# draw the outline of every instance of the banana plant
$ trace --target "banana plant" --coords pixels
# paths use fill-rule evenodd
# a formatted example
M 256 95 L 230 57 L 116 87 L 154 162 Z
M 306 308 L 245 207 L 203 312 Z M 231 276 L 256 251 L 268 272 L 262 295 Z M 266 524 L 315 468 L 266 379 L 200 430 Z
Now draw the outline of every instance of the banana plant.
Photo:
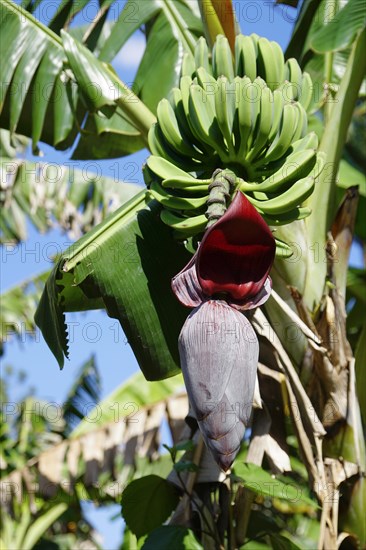
M 175 377 L 160 383 L 148 384 L 141 373 L 134 375 L 100 402 L 100 384 L 99 373 L 93 357 L 82 365 L 79 374 L 58 413 L 58 419 L 50 421 L 46 416 L 51 404 L 29 397 L 19 405 L 19 415 L 11 415 L 4 410 L 0 446 L 2 478 L 0 483 L 4 516 L 0 536 L 4 548 L 33 548 L 39 538 L 43 544 L 52 543 L 68 550 L 87 543 L 99 548 L 95 534 L 83 515 L 80 501 L 86 498 L 97 499 L 104 505 L 118 502 L 127 481 L 145 475 L 168 474 L 170 467 L 169 454 L 158 449 L 164 422 L 168 423 L 173 442 L 178 442 L 181 433 L 186 429 L 184 417 L 188 409 L 188 402 L 181 377 Z M 27 497 L 27 491 L 31 486 L 34 490 Z M 124 445 L 123 454 L 117 451 Z M 4 404 L 10 399 L 4 395 Z M 96 408 L 91 409 L 92 402 Z
M 56 522 L 59 517 L 64 513 L 67 508 L 67 503 L 60 503 L 43 512 L 35 521 L 32 519 L 27 500 L 22 503 L 20 514 L 20 519 L 12 519 L 8 516 L 3 517 L 3 531 L 0 537 L 1 546 L 10 550 L 14 550 L 20 548 L 24 548 L 24 550 L 32 550 L 37 543 L 52 524 Z
M 92 357 L 82 367 L 76 381 L 78 390 L 71 389 L 63 406 L 50 418 L 50 406 L 54 409 L 55 405 L 28 395 L 15 406 L 11 398 L 11 385 L 8 377 L 4 376 L 1 381 L 4 394 L 2 398 L 4 404 L 1 420 L 1 439 L 0 443 L 1 469 L 2 523 L 0 533 L 0 540 L 4 548 L 32 548 L 49 544 L 56 544 L 64 549 L 75 548 L 84 543 L 96 546 L 95 531 L 85 518 L 78 495 L 68 496 L 63 484 L 56 485 L 55 474 L 63 468 L 57 464 L 56 457 L 61 458 L 59 451 L 73 426 L 78 415 L 84 416 L 83 412 L 86 403 L 98 402 L 100 395 L 98 372 Z M 50 451 L 53 458 L 52 462 L 47 461 Z M 52 493 L 52 487 L 57 488 L 56 492 Z
M 35 318 L 61 368 L 68 353 L 65 312 L 100 306 L 120 321 L 147 380 L 160 380 L 176 375 L 182 368 L 192 408 L 187 420 L 193 445 L 169 448 L 174 470 L 166 482 L 150 478 L 141 483 L 135 501 L 128 490 L 122 510 L 130 530 L 147 549 L 159 541 L 166 546 L 200 544 L 204 547 L 250 548 L 252 536 L 271 548 L 296 547 L 296 530 L 277 523 L 280 533 L 255 529 L 255 508 L 269 495 L 272 509 L 282 509 L 275 494 L 262 493 L 268 479 L 262 465 L 268 464 L 274 475 L 292 471 L 301 459 L 313 498 L 307 513 L 317 523 L 315 543 L 318 548 L 338 548 L 344 541 L 362 548 L 366 539 L 361 516 L 365 498 L 365 448 L 356 379 L 364 342 L 362 332 L 357 349 L 357 368 L 346 330 L 345 284 L 350 244 L 356 221 L 357 190 L 349 190 L 341 204 L 336 203 L 336 179 L 365 69 L 365 21 L 359 0 L 351 0 L 329 17 L 327 1 L 303 3 L 287 55 L 275 43 L 257 35 L 242 36 L 234 20 L 231 2 L 153 2 L 119 33 L 123 18 L 135 4 L 128 1 L 107 38 L 101 30 L 108 3 L 101 3 L 100 13 L 83 35 L 72 30 L 68 8 L 62 5 L 50 28 L 8 0 L 3 0 L 4 24 L 10 56 L 0 77 L 5 83 L 0 123 L 4 128 L 31 136 L 35 150 L 39 140 L 64 149 L 81 136 L 73 156 L 120 156 L 147 145 L 151 154 L 143 171 L 146 187 L 62 254 L 47 282 Z M 139 25 L 145 25 L 146 48 L 132 93 L 108 63 Z M 62 90 L 48 126 L 43 123 L 52 102 L 40 101 L 31 122 L 25 115 L 23 102 L 16 95 L 16 87 L 28 58 L 34 60 L 26 78 Z M 136 520 L 137 508 L 149 490 L 152 501 L 159 487 L 167 497 L 161 522 L 169 518 L 169 525 L 149 524 L 148 533 Z M 200 488 L 198 472 L 206 466 L 203 438 L 222 470 L 209 467 L 206 479 L 217 493 Z M 344 52 L 345 70 L 333 83 L 338 52 Z M 323 118 L 323 130 L 310 131 L 316 117 Z M 245 426 L 251 423 L 250 441 L 242 445 Z M 185 459 L 176 461 L 177 450 L 187 451 Z M 151 60 L 159 57 L 156 75 Z M 99 29 L 97 44 L 89 38 Z M 184 305 L 195 308 L 188 318 Z M 102 147 L 93 153 L 99 136 Z M 44 44 L 35 55 L 36 42 Z M 225 3 L 228 16 L 219 8 Z

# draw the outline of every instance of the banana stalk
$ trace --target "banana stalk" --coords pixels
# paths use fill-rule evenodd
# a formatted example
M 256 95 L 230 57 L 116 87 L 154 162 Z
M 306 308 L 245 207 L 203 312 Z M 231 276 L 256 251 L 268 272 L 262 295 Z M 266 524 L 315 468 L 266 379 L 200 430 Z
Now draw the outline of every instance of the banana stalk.
M 364 54 L 366 47 L 366 28 L 359 35 L 354 44 L 347 64 L 347 68 L 334 101 L 331 118 L 327 121 L 319 149 L 327 154 L 327 160 L 325 168 L 320 176 L 318 184 L 308 206 L 316 205 L 313 215 L 309 217 L 306 223 L 309 239 L 309 249 L 316 251 L 313 257 L 309 256 L 308 274 L 304 296 L 305 303 L 312 309 L 320 300 L 324 289 L 319 285 L 319 281 L 325 281 L 326 273 L 326 237 L 333 221 L 336 209 L 336 195 L 335 191 L 336 181 L 340 160 L 345 142 L 348 129 L 366 68 L 366 58 Z

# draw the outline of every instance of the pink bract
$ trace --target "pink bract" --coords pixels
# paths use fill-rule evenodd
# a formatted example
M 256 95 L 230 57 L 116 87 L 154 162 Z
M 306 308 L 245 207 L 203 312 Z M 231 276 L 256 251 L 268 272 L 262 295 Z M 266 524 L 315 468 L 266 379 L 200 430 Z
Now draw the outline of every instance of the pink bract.
M 182 304 L 191 307 L 196 307 L 207 299 L 216 297 L 225 300 L 233 307 L 240 310 L 252 309 L 261 305 L 268 299 L 271 291 L 271 280 L 268 275 L 273 263 L 275 254 L 275 241 L 269 228 L 265 222 L 242 193 L 238 192 L 224 216 L 208 229 L 196 253 L 182 271 L 173 278 L 172 283 L 173 291 Z
M 247 300 L 254 297 L 262 288 L 267 278 L 275 257 L 275 241 L 267 224 L 243 194 L 239 190 L 226 213 L 205 233 L 197 254 L 196 265 L 198 280 L 205 295 L 212 297 L 223 294 L 234 300 Z

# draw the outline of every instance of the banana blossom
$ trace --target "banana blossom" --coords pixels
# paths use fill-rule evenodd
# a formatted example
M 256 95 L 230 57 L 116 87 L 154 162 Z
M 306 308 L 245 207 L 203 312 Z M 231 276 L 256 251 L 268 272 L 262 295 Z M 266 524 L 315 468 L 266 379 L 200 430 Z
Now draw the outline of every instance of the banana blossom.
M 266 223 L 244 195 L 239 190 L 224 215 L 207 230 L 196 253 L 184 269 L 172 279 L 172 290 L 183 305 L 195 308 L 187 318 L 179 337 L 179 348 L 182 370 L 190 402 L 206 444 L 221 468 L 225 471 L 229 469 L 238 452 L 251 414 L 259 350 L 258 340 L 251 324 L 243 312 L 261 306 L 271 294 L 271 280 L 268 275 L 273 263 L 275 254 L 275 241 Z

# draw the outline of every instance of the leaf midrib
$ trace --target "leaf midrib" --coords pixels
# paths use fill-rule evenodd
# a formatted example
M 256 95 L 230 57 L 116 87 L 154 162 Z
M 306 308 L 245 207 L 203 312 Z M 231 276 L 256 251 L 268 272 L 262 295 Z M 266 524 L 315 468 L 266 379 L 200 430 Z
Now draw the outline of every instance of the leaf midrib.
M 14 3 L 10 0 L 2 0 L 2 4 L 10 11 L 16 12 L 20 16 L 26 19 L 32 24 L 39 28 L 43 33 L 47 34 L 50 39 L 54 42 L 62 49 L 63 49 L 62 45 L 62 41 L 60 37 L 50 29 L 35 18 L 32 14 L 25 10 L 20 6 Z
M 127 209 L 121 208 L 120 214 L 116 217 L 112 214 L 110 220 L 101 224 L 100 228 L 90 232 L 91 234 L 85 237 L 82 244 L 68 256 L 65 256 L 65 262 L 62 268 L 63 272 L 68 272 L 75 268 L 80 259 L 79 258 L 80 255 L 93 241 L 98 240 L 98 244 L 100 245 L 108 240 L 111 228 L 122 219 L 126 221 L 133 217 L 141 205 L 145 204 L 146 190 L 144 190 L 131 199 L 131 203 Z M 82 259 L 85 259 L 85 254 Z M 71 248 L 73 248 L 73 244 Z
M 192 55 L 194 53 L 195 45 L 195 41 L 192 39 L 190 30 L 182 25 L 181 21 L 181 17 L 178 10 L 175 7 L 172 2 L 163 1 L 162 8 L 166 13 L 168 19 L 169 15 L 173 20 L 177 29 L 178 29 L 181 35 L 182 42 L 185 42 L 185 48 L 191 51 Z

